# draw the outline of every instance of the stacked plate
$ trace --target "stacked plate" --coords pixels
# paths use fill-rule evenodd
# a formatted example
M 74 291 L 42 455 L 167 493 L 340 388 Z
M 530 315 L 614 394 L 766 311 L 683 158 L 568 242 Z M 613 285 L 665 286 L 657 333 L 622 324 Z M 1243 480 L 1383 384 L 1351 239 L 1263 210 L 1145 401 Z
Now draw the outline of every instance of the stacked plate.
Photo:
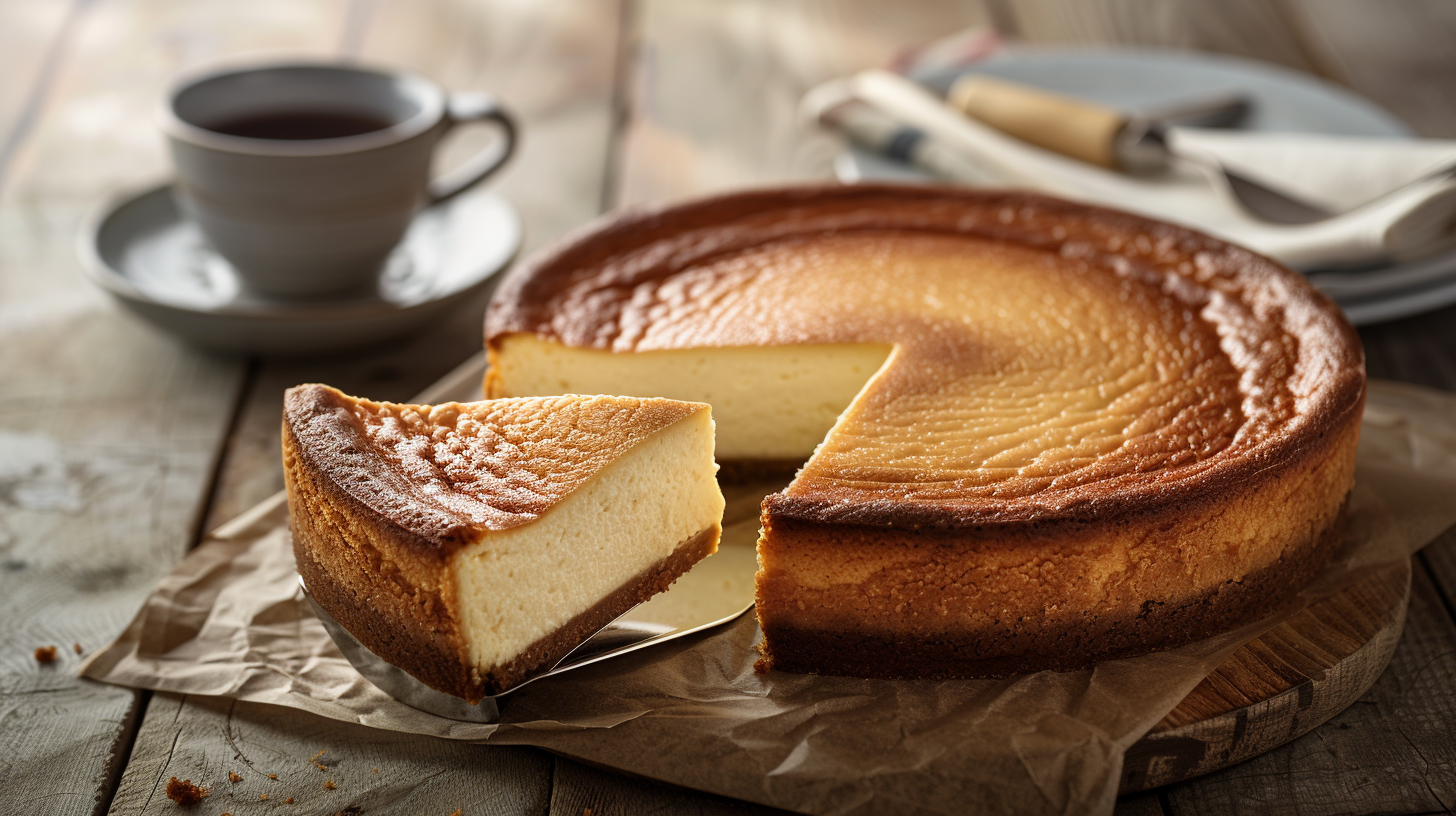
M 1157 109 L 1187 99 L 1232 90 L 1251 98 L 1254 109 L 1244 125 L 1249 130 L 1411 139 L 1413 135 L 1401 121 L 1362 98 L 1322 80 L 1273 66 L 1229 57 L 1152 50 L 1074 51 L 1008 49 L 967 69 L 912 72 L 911 77 L 943 95 L 962 73 L 974 71 L 1128 110 Z M 1456 303 L 1456 248 L 1432 256 L 1358 271 L 1309 271 L 1311 282 L 1339 303 L 1354 324 L 1363 325 L 1404 317 Z M 841 181 L 930 179 L 924 172 L 909 165 L 852 148 L 835 162 Z

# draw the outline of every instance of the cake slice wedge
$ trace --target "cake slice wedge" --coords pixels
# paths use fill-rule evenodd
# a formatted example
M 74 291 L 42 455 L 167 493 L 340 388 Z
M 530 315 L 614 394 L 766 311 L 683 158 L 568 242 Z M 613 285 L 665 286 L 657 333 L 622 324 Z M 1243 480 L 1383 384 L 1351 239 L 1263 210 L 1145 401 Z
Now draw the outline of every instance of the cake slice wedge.
M 435 689 L 476 702 L 549 668 L 609 621 L 665 588 L 717 547 L 724 504 L 715 476 L 713 423 L 708 404 L 594 395 L 507 399 L 430 406 L 372 402 L 314 383 L 288 389 L 283 415 L 283 457 L 295 553 L 300 573 L 315 600 L 367 648 Z

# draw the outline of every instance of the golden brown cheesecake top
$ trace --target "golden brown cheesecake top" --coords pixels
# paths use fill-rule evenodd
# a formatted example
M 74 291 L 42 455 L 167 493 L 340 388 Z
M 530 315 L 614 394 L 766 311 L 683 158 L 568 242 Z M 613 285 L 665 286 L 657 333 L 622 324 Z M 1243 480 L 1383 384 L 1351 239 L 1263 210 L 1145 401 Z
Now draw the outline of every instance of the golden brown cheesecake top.
M 487 319 L 487 345 L 510 333 L 530 333 L 576 347 L 625 352 L 686 348 L 861 342 L 893 343 L 896 349 L 787 490 L 767 500 L 770 512 L 806 520 L 953 527 L 1053 519 L 1077 521 L 1163 509 L 1178 502 L 1211 501 L 1257 470 L 1293 465 L 1328 429 L 1341 427 L 1360 406 L 1365 380 L 1359 340 L 1335 306 L 1295 274 L 1268 259 L 1189 230 L 1117 212 L 1032 196 L 885 185 L 788 189 L 731 195 L 658 212 L 631 214 L 598 225 L 518 268 L 497 293 Z
M 707 406 L 662 399 L 588 396 L 507 399 L 425 406 L 377 402 L 351 397 L 329 386 L 309 384 L 287 390 L 283 419 L 298 441 L 298 454 L 316 458 L 317 471 L 326 472 L 340 490 L 421 538 L 421 543 L 450 552 L 481 530 L 500 531 L 526 524 L 541 516 L 642 440 Z

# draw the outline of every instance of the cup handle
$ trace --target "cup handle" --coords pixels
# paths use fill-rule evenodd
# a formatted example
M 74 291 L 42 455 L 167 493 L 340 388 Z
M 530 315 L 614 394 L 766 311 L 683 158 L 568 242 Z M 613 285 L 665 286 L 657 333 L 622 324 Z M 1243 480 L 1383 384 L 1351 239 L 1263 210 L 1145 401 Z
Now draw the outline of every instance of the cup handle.
M 512 154 L 515 148 L 517 128 L 514 119 L 502 109 L 494 97 L 485 93 L 474 92 L 452 94 L 447 103 L 446 132 L 464 123 L 477 122 L 495 122 L 500 128 L 501 138 L 461 166 L 428 183 L 427 192 L 431 205 L 451 199 L 485 179 L 501 167 Z

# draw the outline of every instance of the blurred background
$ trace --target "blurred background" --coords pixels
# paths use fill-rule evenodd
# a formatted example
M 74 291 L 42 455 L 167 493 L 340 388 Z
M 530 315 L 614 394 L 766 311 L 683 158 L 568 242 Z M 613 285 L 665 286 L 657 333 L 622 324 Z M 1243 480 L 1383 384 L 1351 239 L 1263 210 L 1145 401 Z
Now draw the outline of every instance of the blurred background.
M 281 359 L 201 350 L 127 313 L 87 280 L 75 248 L 87 220 L 108 197 L 165 181 L 171 169 L 155 112 L 177 75 L 228 59 L 303 55 L 413 69 L 452 89 L 493 91 L 522 121 L 520 151 L 488 186 L 513 204 L 525 225 L 523 255 L 610 209 L 789 180 L 830 179 L 842 142 L 832 134 L 802 128 L 796 111 L 810 87 L 863 69 L 913 63 L 935 41 L 977 26 L 1009 43 L 1074 47 L 1141 46 L 1235 55 L 1293 69 L 1350 89 L 1394 114 L 1422 137 L 1456 138 L 1456 3 L 1442 0 L 425 0 L 0 0 L 0 622 L 0 774 L 12 791 L 61 792 L 4 812 L 142 812 L 176 752 L 226 756 L 217 706 L 80 683 L 65 672 L 38 673 L 29 650 L 48 642 L 88 651 L 116 635 L 157 580 L 208 530 L 279 490 L 278 417 L 284 387 L 316 380 L 377 399 L 405 400 L 480 351 L 484 294 L 413 335 L 373 348 L 322 358 Z M 1456 391 L 1456 308 L 1363 329 L 1373 374 Z M 313 741 L 353 739 L 379 763 L 416 774 L 460 764 L 518 763 L 521 780 L 551 758 L 532 752 L 483 756 L 469 747 L 389 741 L 335 724 L 309 722 Z M 1398 781 L 1398 773 L 1366 810 L 1407 813 L 1452 806 Z M 244 728 L 258 744 L 282 746 L 293 726 L 257 712 Z M 440 158 L 446 166 L 476 151 L 485 133 L 463 132 Z M 1380 748 L 1368 767 L 1419 762 L 1408 748 Z M 500 784 L 476 775 L 471 782 L 420 781 L 407 796 L 439 786 Z

